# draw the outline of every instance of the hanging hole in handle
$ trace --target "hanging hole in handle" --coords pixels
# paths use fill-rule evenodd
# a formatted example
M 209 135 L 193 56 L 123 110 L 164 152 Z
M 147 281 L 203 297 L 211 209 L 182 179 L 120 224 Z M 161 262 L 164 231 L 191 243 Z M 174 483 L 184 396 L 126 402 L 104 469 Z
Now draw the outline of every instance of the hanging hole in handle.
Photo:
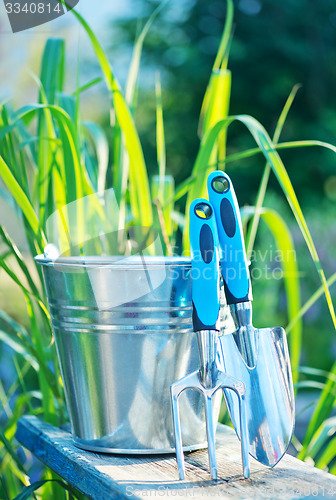
M 212 215 L 212 209 L 210 205 L 206 203 L 202 202 L 196 205 L 194 210 L 197 217 L 201 218 L 202 219 L 209 219 Z
M 212 187 L 216 193 L 223 194 L 229 191 L 230 187 L 230 183 L 229 182 L 226 178 L 222 176 L 217 176 L 219 177 L 215 177 L 212 181 Z

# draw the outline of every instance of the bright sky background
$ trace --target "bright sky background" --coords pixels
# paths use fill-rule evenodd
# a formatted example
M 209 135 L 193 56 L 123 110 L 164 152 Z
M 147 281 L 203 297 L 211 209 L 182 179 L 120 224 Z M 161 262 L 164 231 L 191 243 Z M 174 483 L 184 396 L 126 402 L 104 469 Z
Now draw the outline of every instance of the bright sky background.
M 55 20 L 38 27 L 21 32 L 13 35 L 3 2 L 0 2 L 0 100 L 12 98 L 19 104 L 27 103 L 27 97 L 33 98 L 28 72 L 29 71 L 39 74 L 41 57 L 45 42 L 50 37 L 61 37 L 66 39 L 67 45 L 67 57 L 70 62 L 69 66 L 75 69 L 79 50 L 81 61 L 88 62 L 92 54 L 92 50 L 88 42 L 87 37 L 72 14 L 68 13 Z M 95 2 L 91 0 L 81 0 L 76 8 L 88 22 L 105 48 L 107 43 L 111 24 L 129 11 L 129 0 L 99 0 Z

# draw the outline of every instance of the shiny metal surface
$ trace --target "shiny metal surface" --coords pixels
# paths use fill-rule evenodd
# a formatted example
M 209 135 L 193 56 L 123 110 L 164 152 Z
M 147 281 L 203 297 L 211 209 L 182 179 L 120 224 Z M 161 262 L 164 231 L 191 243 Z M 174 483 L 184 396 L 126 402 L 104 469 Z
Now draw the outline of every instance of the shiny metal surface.
M 200 368 L 199 373 L 200 377 L 200 381 L 204 388 L 208 389 L 213 387 L 216 383 L 217 375 L 218 370 L 216 364 L 217 347 L 218 337 L 218 332 L 215 330 L 204 330 L 196 332 L 200 359 Z
M 231 315 L 236 329 L 232 334 L 233 335 L 239 351 L 246 364 L 252 369 L 257 363 L 257 346 L 256 333 L 252 323 L 252 306 L 250 302 L 244 302 L 231 305 L 229 306 Z
M 179 475 L 179 479 L 183 480 L 185 476 L 185 468 L 181 434 L 181 428 L 179 406 L 179 398 L 187 389 L 193 389 L 204 396 L 205 404 L 206 423 L 208 447 L 208 452 L 211 475 L 212 480 L 217 480 L 217 467 L 215 441 L 215 431 L 218 418 L 213 411 L 213 399 L 219 389 L 229 392 L 232 390 L 237 400 L 238 406 L 238 415 L 241 434 L 241 442 L 243 469 L 244 478 L 248 478 L 250 473 L 249 464 L 249 455 L 246 414 L 245 405 L 245 388 L 243 383 L 218 370 L 216 364 L 218 332 L 214 330 L 204 330 L 197 332 L 197 338 L 200 356 L 200 369 L 184 377 L 171 385 L 171 394 L 174 426 L 175 430 L 175 444 Z
M 191 297 L 190 260 L 181 258 L 166 258 L 145 257 L 145 264 L 141 257 L 132 257 L 128 259 L 100 257 L 78 258 L 60 258 L 56 260 L 39 256 L 36 260 L 42 265 L 56 343 L 74 439 L 78 446 L 92 451 L 136 454 L 174 452 L 174 435 L 169 387 L 172 383 L 198 368 L 199 360 L 191 319 L 192 309 Z M 184 450 L 192 450 L 207 446 L 203 396 L 194 390 L 182 395 L 180 401 L 180 415 Z M 214 402 L 214 420 L 218 419 L 221 398 L 219 393 Z
M 218 365 L 220 369 L 243 382 L 246 390 L 246 407 L 250 454 L 263 464 L 273 466 L 280 460 L 288 448 L 294 428 L 294 397 L 290 361 L 285 330 L 281 328 L 271 328 L 255 329 L 252 325 L 252 311 L 250 303 L 244 303 L 231 306 L 234 322 L 237 328 L 235 332 L 221 336 L 219 340 L 218 359 Z M 225 391 L 225 396 L 230 415 L 238 436 L 240 436 L 239 401 L 231 391 Z

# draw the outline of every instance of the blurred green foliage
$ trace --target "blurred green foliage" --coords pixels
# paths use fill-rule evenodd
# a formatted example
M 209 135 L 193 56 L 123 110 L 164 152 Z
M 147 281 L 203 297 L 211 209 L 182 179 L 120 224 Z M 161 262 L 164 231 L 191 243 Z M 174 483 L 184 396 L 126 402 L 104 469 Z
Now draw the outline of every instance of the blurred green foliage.
M 235 28 L 229 63 L 233 76 L 230 114 L 245 113 L 254 116 L 272 133 L 281 109 L 292 87 L 298 82 L 302 85 L 283 133 L 282 140 L 317 139 L 333 143 L 336 129 L 336 96 L 334 90 L 336 75 L 336 3 L 332 0 L 323 0 L 308 3 L 302 0 L 240 0 L 235 2 Z M 149 32 L 144 48 L 139 92 L 141 105 L 137 114 L 137 121 L 149 167 L 155 168 L 155 140 L 153 124 L 155 119 L 154 68 L 161 70 L 163 82 L 163 99 L 167 144 L 168 170 L 179 182 L 190 173 L 197 150 L 196 136 L 199 113 L 210 70 L 215 57 L 226 13 L 226 2 L 219 0 L 171 0 Z M 327 195 L 331 205 L 335 205 L 336 197 L 335 161 L 332 153 L 310 148 L 282 153 L 304 210 Z M 131 0 L 131 15 L 112 27 L 111 51 L 119 54 L 122 46 L 127 52 L 133 44 L 135 34 L 159 2 L 155 0 Z M 253 203 L 261 172 L 262 158 L 241 163 L 246 181 L 240 188 L 240 198 L 243 203 Z M 229 132 L 228 153 L 249 147 L 251 140 L 243 129 L 237 126 Z M 235 179 L 236 171 L 231 174 Z

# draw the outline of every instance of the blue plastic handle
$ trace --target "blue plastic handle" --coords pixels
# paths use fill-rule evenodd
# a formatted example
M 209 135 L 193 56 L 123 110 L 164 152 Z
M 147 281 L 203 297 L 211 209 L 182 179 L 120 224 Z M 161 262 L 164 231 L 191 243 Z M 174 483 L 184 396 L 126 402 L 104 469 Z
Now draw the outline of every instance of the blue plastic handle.
M 214 208 L 217 225 L 220 247 L 220 265 L 224 283 L 226 298 L 229 305 L 248 301 L 252 300 L 250 281 L 239 208 L 232 182 L 228 175 L 221 171 L 215 171 L 210 174 L 207 180 L 209 199 Z
M 205 330 L 219 330 L 220 291 L 219 286 L 219 244 L 214 210 L 209 201 L 202 199 L 196 199 L 191 204 L 189 213 L 190 219 L 189 233 L 191 250 L 192 274 L 193 327 L 195 332 Z

